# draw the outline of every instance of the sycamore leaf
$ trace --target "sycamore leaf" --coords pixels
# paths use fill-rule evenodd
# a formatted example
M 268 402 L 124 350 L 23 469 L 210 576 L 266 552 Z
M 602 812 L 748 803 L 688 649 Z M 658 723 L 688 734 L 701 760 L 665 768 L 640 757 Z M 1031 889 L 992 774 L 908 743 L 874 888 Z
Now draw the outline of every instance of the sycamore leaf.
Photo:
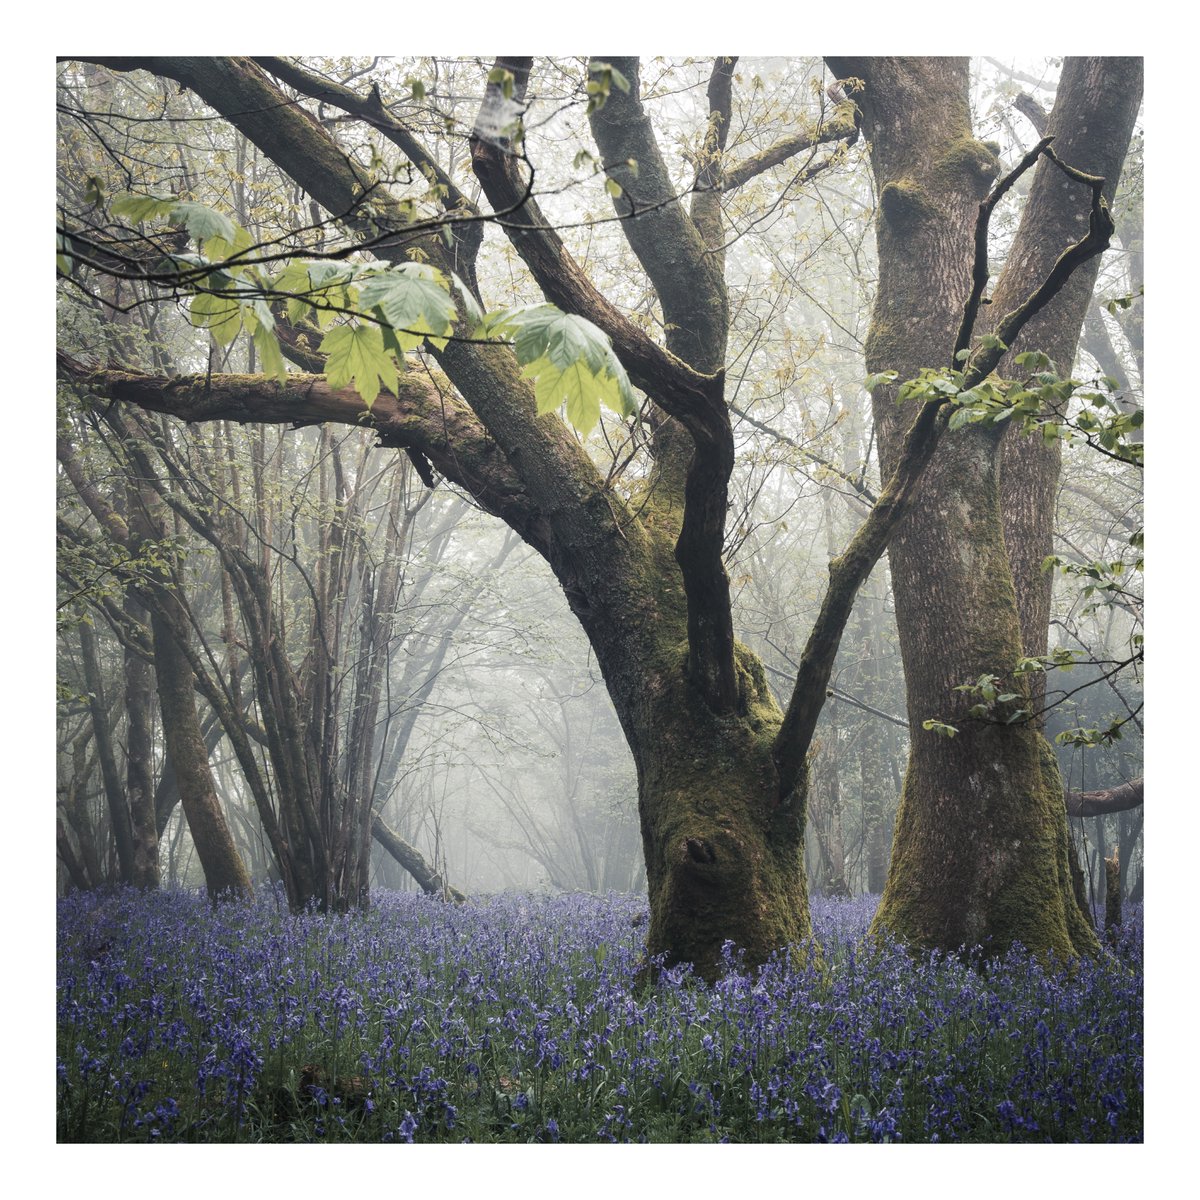
M 613 351 L 608 336 L 586 319 L 563 312 L 551 304 L 512 308 L 488 315 L 484 323 L 485 332 L 510 338 L 523 374 L 534 381 L 539 413 L 551 411 L 566 403 L 568 422 L 583 435 L 589 433 L 599 419 L 600 403 L 626 418 L 635 414 L 636 406 L 626 372 Z
M 337 389 L 347 386 L 353 381 L 356 389 L 368 408 L 372 407 L 383 383 L 394 392 L 399 384 L 396 364 L 385 348 L 382 333 L 378 327 L 365 323 L 352 326 L 344 325 L 330 330 L 321 343 L 320 350 L 327 355 L 326 376 L 331 387 Z
M 457 312 L 449 290 L 449 282 L 443 273 L 426 264 L 409 262 L 379 272 L 371 276 L 361 289 L 360 300 L 365 310 L 377 309 L 390 326 L 396 342 L 404 350 L 413 350 L 419 347 L 428 335 L 443 337 L 451 332 Z
M 177 204 L 175 197 L 166 197 L 125 193 L 114 198 L 110 206 L 113 215 L 125 217 L 133 223 L 168 215 Z
M 898 375 L 896 371 L 889 370 L 873 374 L 867 377 L 864 381 L 863 385 L 866 391 L 873 391 L 876 387 L 885 386 L 894 382 Z
M 957 728 L 942 722 L 935 719 L 930 719 L 922 722 L 922 728 L 935 733 L 942 737 L 953 738 L 959 732 Z
M 210 239 L 218 238 L 228 245 L 232 245 L 237 237 L 234 222 L 228 217 L 205 205 L 191 201 L 182 201 L 174 203 L 168 216 L 172 222 L 184 225 L 190 237 L 206 247 Z
M 287 379 L 287 369 L 283 359 L 277 336 L 272 328 L 256 321 L 252 331 L 253 340 L 258 353 L 261 369 L 264 373 L 282 381 Z
M 221 292 L 200 292 L 191 298 L 189 309 L 189 318 L 193 326 L 208 330 L 219 345 L 228 347 L 242 329 L 242 310 L 237 300 L 231 295 Z
M 482 309 L 467 285 L 457 274 L 451 273 L 450 277 L 455 289 L 458 293 L 471 324 L 472 331 L 476 330 L 485 322 L 485 316 Z
M 209 237 L 204 244 L 205 253 L 210 259 L 221 260 L 246 251 L 254 244 L 254 239 L 246 229 L 236 222 L 229 222 L 233 226 L 234 236 L 232 240 L 227 240 L 220 234 Z M 246 266 L 232 265 L 227 268 L 231 273 L 240 273 L 246 270 Z

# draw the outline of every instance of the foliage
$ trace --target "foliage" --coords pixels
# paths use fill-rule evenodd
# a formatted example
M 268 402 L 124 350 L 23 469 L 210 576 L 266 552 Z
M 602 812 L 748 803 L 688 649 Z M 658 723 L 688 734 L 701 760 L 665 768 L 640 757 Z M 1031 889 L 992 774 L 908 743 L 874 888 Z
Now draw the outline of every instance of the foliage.
M 565 403 L 568 421 L 584 436 L 597 424 L 601 403 L 624 417 L 631 417 L 637 411 L 626 372 L 613 352 L 608 338 L 590 322 L 575 315 L 565 314 L 549 303 L 504 309 L 485 318 L 484 331 L 509 338 L 524 374 L 533 380 L 539 414 L 553 411 Z
M 565 408 L 566 420 L 584 437 L 598 424 L 601 404 L 627 419 L 637 412 L 631 386 L 607 336 L 584 317 L 567 314 L 548 303 L 511 307 L 484 314 L 462 281 L 420 261 L 397 264 L 290 259 L 274 277 L 265 270 L 271 256 L 256 259 L 253 239 L 240 224 L 207 205 L 172 197 L 127 193 L 112 199 L 111 212 L 134 223 L 160 219 L 185 229 L 201 253 L 167 253 L 161 265 L 177 288 L 189 296 L 189 318 L 195 327 L 207 330 L 219 346 L 229 347 L 243 330 L 253 338 L 265 374 L 287 377 L 270 303 L 282 302 L 289 322 L 298 325 L 309 320 L 327 331 L 319 349 L 328 356 L 327 376 L 333 388 L 354 387 L 369 410 L 383 386 L 395 391 L 406 354 L 426 344 L 443 347 L 459 319 L 454 292 L 479 336 L 511 340 L 523 373 L 534 382 L 539 414 Z M 606 97 L 612 85 L 627 91 L 630 84 L 615 69 L 599 63 L 602 86 L 592 98 Z M 61 237 L 57 247 L 60 271 L 70 266 Z M 505 72 L 494 81 L 511 88 L 511 74 Z
M 1118 460 L 1140 466 L 1145 456 L 1140 438 L 1144 415 L 1140 407 L 1127 408 L 1120 405 L 1118 381 L 1105 376 L 1091 385 L 1059 376 L 1049 358 L 1037 350 L 1015 355 L 1013 362 L 1028 372 L 1022 379 L 1004 379 L 994 375 L 967 389 L 964 370 L 924 368 L 917 377 L 903 382 L 897 390 L 896 403 L 949 401 L 954 407 L 947 426 L 951 431 L 970 424 L 997 426 L 1016 417 L 1023 433 L 1040 435 L 1047 444 L 1060 440 L 1085 443 Z M 868 390 L 894 383 L 899 375 L 893 370 L 870 375 L 863 383 Z M 979 347 L 1004 346 L 993 337 L 980 338 Z M 966 363 L 973 351 L 963 350 L 958 357 Z
M 875 901 L 815 902 L 813 921 L 824 950 L 824 968 L 777 957 L 756 975 L 743 971 L 733 946 L 727 947 L 725 976 L 709 988 L 680 968 L 664 972 L 657 988 L 635 991 L 645 901 L 633 897 L 504 897 L 459 908 L 413 894 L 385 893 L 371 913 L 354 918 L 289 914 L 269 890 L 251 905 L 210 907 L 198 893 L 77 894 L 58 906 L 58 1126 L 59 1140 L 162 1141 L 1136 1141 L 1142 1138 L 1142 974 L 1140 913 L 1136 911 L 1113 954 L 1062 969 L 1016 949 L 980 970 L 962 960 L 863 941 Z

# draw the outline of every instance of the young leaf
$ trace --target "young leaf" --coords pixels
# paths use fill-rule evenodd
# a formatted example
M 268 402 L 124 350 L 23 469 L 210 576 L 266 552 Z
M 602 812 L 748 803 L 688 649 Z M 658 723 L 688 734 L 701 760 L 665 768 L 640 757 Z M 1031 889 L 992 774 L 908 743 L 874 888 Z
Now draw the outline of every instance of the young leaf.
M 957 728 L 934 719 L 930 719 L 922 722 L 922 728 L 935 733 L 940 736 L 952 738 L 959 732 Z
M 326 376 L 331 388 L 342 388 L 353 382 L 368 409 L 372 406 L 383 384 L 395 391 L 398 385 L 398 372 L 394 361 L 385 350 L 382 333 L 375 325 L 365 324 L 334 327 L 323 339 L 319 350 L 328 355 L 326 363 Z
M 449 281 L 441 272 L 428 265 L 410 262 L 395 266 L 371 276 L 361 289 L 360 300 L 365 310 L 378 309 L 391 327 L 397 342 L 404 350 L 413 350 L 421 345 L 426 334 L 444 336 L 451 332 L 457 312 L 449 291 Z
M 864 389 L 868 391 L 873 391 L 876 387 L 890 385 L 898 376 L 898 372 L 889 370 L 869 375 L 863 382 Z
M 591 430 L 599 418 L 600 403 L 625 417 L 634 415 L 636 408 L 628 379 L 605 334 L 586 319 L 563 312 L 550 304 L 505 309 L 486 318 L 483 328 L 488 333 L 511 337 L 514 351 L 526 377 L 533 379 L 540 412 L 551 411 L 566 402 L 568 421 L 584 436 Z
M 237 236 L 234 223 L 230 218 L 205 205 L 190 201 L 183 201 L 174 203 L 167 217 L 171 222 L 184 225 L 190 237 L 203 245 L 207 254 L 209 240 L 218 239 L 231 247 Z
M 171 212 L 177 203 L 174 197 L 166 197 L 125 193 L 114 198 L 110 206 L 113 215 L 125 217 L 132 222 L 138 222 L 166 215 Z
M 242 310 L 237 300 L 230 295 L 220 292 L 201 292 L 192 297 L 189 307 L 189 318 L 193 326 L 207 329 L 220 346 L 229 346 L 242 329 Z

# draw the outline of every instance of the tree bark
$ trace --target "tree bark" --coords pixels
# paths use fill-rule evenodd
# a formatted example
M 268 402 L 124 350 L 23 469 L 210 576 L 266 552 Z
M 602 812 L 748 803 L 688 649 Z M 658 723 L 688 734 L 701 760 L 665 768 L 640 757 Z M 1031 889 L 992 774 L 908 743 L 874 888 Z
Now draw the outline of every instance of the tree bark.
M 95 743 L 110 817 L 110 826 L 117 852 L 121 883 L 130 884 L 134 881 L 134 850 L 129 811 L 117 766 L 95 635 L 90 625 L 82 622 L 79 626 L 79 637 Z
M 152 775 L 153 757 L 152 722 L 153 668 L 144 656 L 126 646 L 124 660 L 127 729 L 126 765 L 126 791 L 132 828 L 133 850 L 133 869 L 131 882 L 137 887 L 154 890 L 159 886 L 158 833 L 155 809 L 155 792 Z M 130 620 L 144 626 L 148 623 L 148 611 L 131 589 L 126 596 L 125 611 Z
M 167 754 L 172 760 L 185 817 L 203 870 L 208 894 L 215 901 L 248 897 L 252 892 L 251 882 L 239 855 L 220 805 L 196 708 L 194 676 L 181 642 L 189 636 L 187 622 L 174 596 L 165 595 L 152 612 L 152 628 L 155 646 L 155 671 Z
M 953 950 L 966 946 L 1001 952 L 1014 942 L 1066 956 L 1097 947 L 1071 891 L 1062 790 L 1052 752 L 1031 726 L 976 722 L 966 712 L 975 699 L 955 689 L 986 674 L 1009 675 L 1022 651 L 1020 616 L 1005 539 L 1000 492 L 1000 434 L 992 428 L 970 425 L 946 437 L 922 482 L 921 503 L 911 511 L 888 546 L 907 691 L 912 747 L 897 820 L 890 873 L 875 925 L 916 944 Z M 971 134 L 965 59 L 866 59 L 829 61 L 835 75 L 865 80 L 861 105 L 879 196 L 879 286 L 865 353 L 869 372 L 897 370 L 901 379 L 914 377 L 922 367 L 950 364 L 972 283 L 971 268 L 976 211 L 998 169 L 994 153 Z M 883 473 L 893 470 L 910 417 L 895 405 L 895 387 L 879 387 L 873 397 Z M 930 719 L 958 728 L 950 738 L 922 727 Z

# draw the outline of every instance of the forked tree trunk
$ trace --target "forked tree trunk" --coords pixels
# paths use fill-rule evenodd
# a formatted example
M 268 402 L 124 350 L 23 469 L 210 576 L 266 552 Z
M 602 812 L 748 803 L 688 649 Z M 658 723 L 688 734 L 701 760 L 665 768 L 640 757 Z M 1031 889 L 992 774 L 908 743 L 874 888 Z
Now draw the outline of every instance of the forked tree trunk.
M 1054 756 L 1035 723 L 999 724 L 973 719 L 967 711 L 979 698 L 954 689 L 992 673 L 1021 698 L 1012 707 L 1036 708 L 1036 689 L 1011 674 L 1026 645 L 1044 644 L 1045 601 L 1025 564 L 1043 553 L 1040 531 L 1051 518 L 1043 473 L 1037 470 L 1039 512 L 1019 527 L 1009 522 L 1027 603 L 1019 605 L 1001 501 L 1001 432 L 969 426 L 947 436 L 922 485 L 922 499 L 889 545 L 912 738 L 911 756 L 898 813 L 891 868 L 875 926 L 921 945 L 953 949 L 963 945 L 1002 950 L 1014 942 L 1064 956 L 1095 950 L 1098 943 L 1075 900 L 1071 879 L 1062 786 Z M 866 80 L 861 102 L 880 199 L 878 239 L 881 278 L 865 354 L 869 371 L 897 370 L 903 380 L 926 366 L 950 366 L 956 331 L 968 292 L 975 209 L 998 170 L 993 152 L 971 135 L 966 60 L 936 59 L 832 60 L 834 72 Z M 883 471 L 894 461 L 910 415 L 895 406 L 895 388 L 879 388 L 874 397 Z M 1028 279 L 1043 274 L 1046 266 L 1018 261 L 997 286 L 999 313 L 1026 294 Z M 953 738 L 922 727 L 931 718 L 959 729 Z M 1044 163 L 1042 180 L 1063 184 Z M 1035 211 L 1032 218 L 1040 232 L 1048 217 Z
M 667 962 L 693 962 L 698 973 L 710 979 L 721 973 L 723 944 L 730 939 L 745 951 L 748 963 L 761 963 L 782 946 L 803 946 L 812 938 L 803 857 L 803 816 L 779 801 L 779 779 L 771 751 L 782 716 L 770 693 L 759 661 L 739 646 L 738 673 L 747 698 L 743 716 L 716 718 L 688 681 L 682 648 L 647 668 L 647 691 L 653 703 L 639 707 L 638 728 L 633 738 L 639 785 L 639 805 L 650 907 L 647 954 L 665 954 Z

